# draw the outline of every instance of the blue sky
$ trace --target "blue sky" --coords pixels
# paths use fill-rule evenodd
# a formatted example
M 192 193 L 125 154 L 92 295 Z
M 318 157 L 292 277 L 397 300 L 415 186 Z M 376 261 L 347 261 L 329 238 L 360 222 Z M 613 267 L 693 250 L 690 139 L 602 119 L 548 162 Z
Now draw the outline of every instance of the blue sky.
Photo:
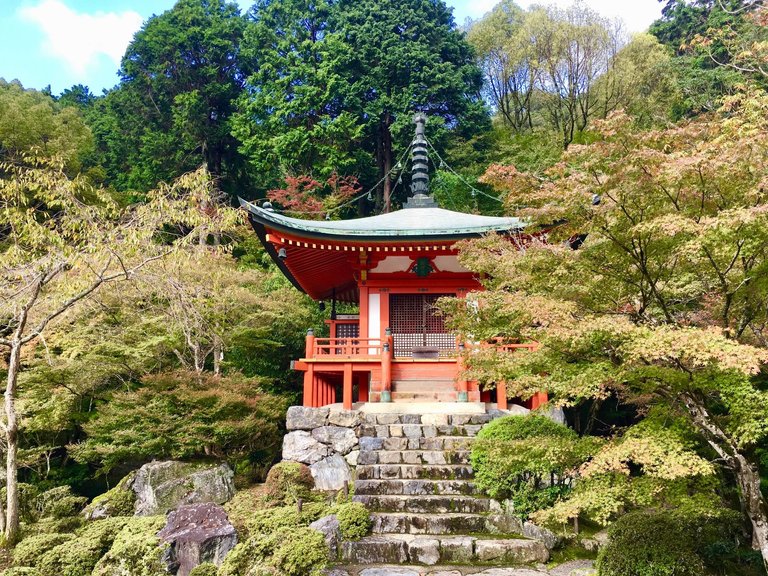
M 19 79 L 25 87 L 41 89 L 50 84 L 54 95 L 75 84 L 86 84 L 96 94 L 117 84 L 117 70 L 120 58 L 129 42 L 144 20 L 171 7 L 175 0 L 0 0 L 0 77 L 10 80 Z M 661 6 L 657 0 L 580 0 L 600 13 L 611 18 L 621 18 L 630 32 L 641 32 L 660 15 Z M 479 18 L 494 6 L 496 0 L 447 0 L 448 5 L 453 7 L 455 20 L 461 24 L 468 18 Z M 563 6 L 571 4 L 572 0 L 538 0 L 540 4 L 550 2 Z M 244 10 L 253 3 L 249 0 L 237 0 Z M 534 2 L 529 0 L 518 0 L 519 4 L 525 7 Z

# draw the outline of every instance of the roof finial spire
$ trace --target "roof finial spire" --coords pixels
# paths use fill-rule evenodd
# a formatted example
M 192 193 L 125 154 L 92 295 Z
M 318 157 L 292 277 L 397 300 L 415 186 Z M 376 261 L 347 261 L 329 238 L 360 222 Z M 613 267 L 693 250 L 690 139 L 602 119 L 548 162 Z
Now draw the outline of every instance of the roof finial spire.
M 405 208 L 433 207 L 437 206 L 434 200 L 429 194 L 429 182 L 427 141 L 425 137 L 425 126 L 427 121 L 427 117 L 424 113 L 420 112 L 414 115 L 413 120 L 416 125 L 416 134 L 412 146 L 412 180 L 411 189 L 412 195 L 408 199 Z

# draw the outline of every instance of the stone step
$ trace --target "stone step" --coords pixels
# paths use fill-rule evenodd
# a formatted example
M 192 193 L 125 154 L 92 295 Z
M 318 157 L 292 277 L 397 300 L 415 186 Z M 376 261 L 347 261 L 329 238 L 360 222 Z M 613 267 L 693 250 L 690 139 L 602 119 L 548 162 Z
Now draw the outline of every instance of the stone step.
M 402 512 L 422 514 L 431 513 L 439 514 L 452 513 L 469 513 L 474 514 L 501 513 L 502 509 L 499 503 L 488 498 L 454 495 L 450 496 L 438 495 L 415 496 L 393 495 L 354 495 L 354 501 L 363 503 L 368 510 L 376 512 Z
M 360 445 L 359 449 L 363 451 L 389 451 L 422 450 L 438 451 L 447 450 L 469 450 L 475 438 L 464 436 L 443 436 L 409 438 L 395 437 L 377 437 L 373 438 L 364 436 L 360 439 Z
M 380 479 L 461 479 L 473 479 L 473 471 L 471 466 L 463 464 L 431 465 L 422 464 L 375 464 L 371 465 L 357 465 L 357 478 L 361 480 Z
M 427 566 L 423 565 L 392 565 L 380 564 L 378 565 L 352 565 L 337 566 L 325 572 L 325 576 L 554 576 L 596 576 L 596 572 L 585 568 L 571 572 L 550 572 L 543 568 L 535 569 L 528 567 L 493 567 L 486 565 L 466 565 L 456 564 Z M 591 561 L 581 561 L 587 568 L 592 566 Z
M 369 451 L 361 449 L 358 458 L 358 465 L 385 464 L 428 464 L 433 465 L 456 464 L 469 464 L 469 450 L 456 449 L 454 450 L 426 450 L 418 449 L 398 451 L 376 450 Z
M 444 425 L 402 424 L 367 424 L 362 426 L 359 435 L 362 437 L 414 439 L 421 438 L 431 438 L 444 436 L 475 437 L 483 426 L 482 424 Z
M 487 539 L 464 536 L 443 536 L 439 535 L 415 536 L 400 534 L 389 534 L 367 537 L 357 541 L 343 542 L 341 551 L 342 561 L 357 564 L 392 564 L 401 565 L 409 562 L 413 564 L 427 565 L 471 563 L 475 566 L 482 564 L 489 565 L 517 565 L 548 562 L 549 552 L 541 542 L 519 538 Z
M 419 414 L 395 412 L 388 412 L 384 413 L 365 413 L 364 418 L 365 423 L 373 425 L 382 424 L 388 425 L 395 424 L 410 424 L 433 425 L 437 426 L 444 425 L 449 425 L 459 426 L 469 424 L 475 425 L 480 424 L 485 424 L 491 421 L 497 415 L 485 413 L 449 414 Z M 374 404 L 374 406 L 380 406 L 389 407 L 393 405 L 389 404 Z M 399 409 L 396 405 L 392 410 L 397 410 Z
M 375 512 L 371 514 L 373 534 L 413 534 L 452 535 L 483 533 L 493 529 L 493 522 L 496 518 L 482 514 L 460 513 L 431 513 L 411 514 L 403 512 Z
M 355 404 L 354 408 L 359 410 L 367 418 L 374 415 L 391 414 L 424 416 L 463 415 L 486 415 L 486 412 L 495 417 L 503 414 L 495 409 L 486 410 L 486 404 L 479 402 L 460 402 L 446 403 L 432 402 L 399 404 L 368 402 Z M 341 404 L 336 404 L 330 409 L 341 409 Z
M 462 480 L 432 480 L 394 479 L 380 480 L 355 480 L 355 494 L 366 495 L 471 495 L 479 491 L 473 482 Z

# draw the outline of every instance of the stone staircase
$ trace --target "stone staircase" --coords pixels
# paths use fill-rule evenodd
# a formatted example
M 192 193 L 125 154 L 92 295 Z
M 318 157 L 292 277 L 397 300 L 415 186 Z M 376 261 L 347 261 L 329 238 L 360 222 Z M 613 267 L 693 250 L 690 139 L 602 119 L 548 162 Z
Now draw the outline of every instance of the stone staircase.
M 343 542 L 341 555 L 344 565 L 337 573 L 366 576 L 400 574 L 404 565 L 410 565 L 413 575 L 443 569 L 466 574 L 494 567 L 528 565 L 547 562 L 550 551 L 543 541 L 521 535 L 526 530 L 517 519 L 504 513 L 498 503 L 480 494 L 474 483 L 469 458 L 469 447 L 479 431 L 493 417 L 488 414 L 431 414 L 380 413 L 366 415 L 360 432 L 354 500 L 365 504 L 371 512 L 373 535 L 357 541 Z

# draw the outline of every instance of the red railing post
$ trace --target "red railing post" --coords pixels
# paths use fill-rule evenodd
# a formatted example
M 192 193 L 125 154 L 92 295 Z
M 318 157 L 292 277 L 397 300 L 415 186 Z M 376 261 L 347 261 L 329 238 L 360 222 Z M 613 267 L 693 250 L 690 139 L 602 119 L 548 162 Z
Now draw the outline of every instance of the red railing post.
M 315 400 L 314 387 L 315 389 L 314 366 L 310 362 L 304 375 L 303 390 L 303 405 L 306 407 L 310 407 L 315 406 L 314 402 Z M 305 350 L 305 358 L 312 358 L 315 338 L 313 329 L 310 328 L 307 332 Z
M 391 346 L 392 338 L 391 331 L 388 327 L 385 331 L 385 337 L 382 345 L 381 358 L 381 385 L 380 402 L 391 402 L 391 365 L 392 359 Z
M 497 383 L 497 408 L 500 410 L 508 410 L 508 403 L 506 382 L 501 381 Z

